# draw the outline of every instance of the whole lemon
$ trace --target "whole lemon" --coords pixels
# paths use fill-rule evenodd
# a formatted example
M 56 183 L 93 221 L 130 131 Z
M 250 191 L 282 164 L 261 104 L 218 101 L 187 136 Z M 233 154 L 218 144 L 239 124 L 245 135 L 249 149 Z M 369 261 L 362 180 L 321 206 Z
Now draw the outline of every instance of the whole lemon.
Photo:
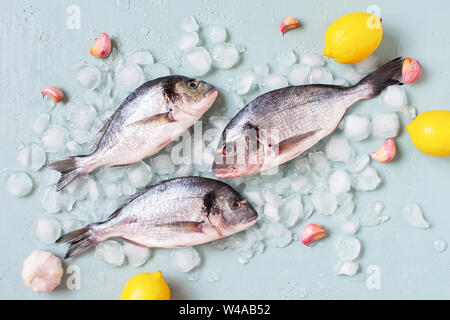
M 141 273 L 136 275 L 129 280 L 125 286 L 123 290 L 121 295 L 120 300 L 170 300 L 170 290 L 167 284 L 163 278 L 161 273 L 162 272 L 158 271 L 153 273 Z
M 342 16 L 331 24 L 328 28 L 325 35 L 325 46 L 323 54 L 328 57 L 333 58 L 340 63 L 345 64 L 352 64 L 360 62 L 372 54 L 378 47 L 382 39 L 382 32 L 381 19 L 373 14 L 361 12 L 356 12 Z
M 410 135 L 413 143 L 421 152 L 438 157 L 446 157 L 450 156 L 450 111 L 442 110 L 435 110 L 418 114 L 420 115 L 406 127 L 406 128 Z

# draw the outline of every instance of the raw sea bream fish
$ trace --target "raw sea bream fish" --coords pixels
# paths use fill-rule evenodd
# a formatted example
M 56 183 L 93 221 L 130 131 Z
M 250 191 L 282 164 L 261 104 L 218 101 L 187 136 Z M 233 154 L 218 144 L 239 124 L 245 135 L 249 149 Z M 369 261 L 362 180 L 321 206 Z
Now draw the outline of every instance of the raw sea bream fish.
M 397 58 L 388 62 L 353 86 L 348 87 L 322 84 L 295 86 L 278 89 L 259 96 L 243 108 L 229 123 L 224 130 L 216 152 L 212 169 L 216 176 L 222 178 L 228 178 L 251 175 L 275 167 L 292 159 L 304 152 L 332 133 L 337 127 L 350 106 L 361 99 L 369 99 L 379 95 L 382 90 L 391 85 L 400 84 L 393 78 L 402 68 L 402 58 Z
M 142 246 L 151 247 L 173 248 L 199 245 L 243 231 L 256 223 L 258 214 L 248 201 L 230 186 L 220 181 L 201 177 L 183 177 L 166 180 L 148 187 L 132 196 L 115 211 L 106 221 L 90 224 L 83 228 L 68 233 L 62 236 L 57 242 L 70 242 L 70 247 L 66 254 L 65 258 L 76 257 L 94 244 L 110 238 L 121 238 Z
M 181 76 L 167 76 L 150 81 L 142 85 L 129 95 L 121 105 L 113 114 L 98 134 L 97 141 L 92 150 L 92 154 L 76 156 L 50 163 L 47 167 L 61 172 L 62 175 L 57 185 L 57 190 L 60 191 L 77 178 L 91 172 L 101 166 L 117 166 L 135 163 L 158 152 L 177 137 L 194 123 L 210 108 L 217 98 L 218 92 L 215 87 L 205 82 L 195 79 L 191 79 Z

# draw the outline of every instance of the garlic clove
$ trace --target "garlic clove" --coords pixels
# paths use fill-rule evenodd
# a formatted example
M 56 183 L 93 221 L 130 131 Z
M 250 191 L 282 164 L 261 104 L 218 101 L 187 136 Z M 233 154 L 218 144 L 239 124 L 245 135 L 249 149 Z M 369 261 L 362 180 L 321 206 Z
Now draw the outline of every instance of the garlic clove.
M 283 34 L 289 30 L 299 27 L 300 25 L 299 21 L 295 18 L 290 16 L 283 19 L 280 25 L 280 32 Z
M 322 226 L 317 224 L 309 224 L 309 225 L 305 227 L 302 231 L 301 236 L 301 240 L 303 244 L 307 245 L 320 239 L 324 238 L 327 234 L 325 227 Z
M 112 47 L 111 41 L 110 38 L 107 33 L 102 33 L 91 48 L 90 49 L 90 54 L 95 57 L 100 58 L 105 58 L 110 54 Z
M 52 86 L 48 86 L 50 87 L 47 87 L 41 91 L 41 94 L 50 98 L 57 103 L 61 102 L 63 98 L 63 92 L 60 88 Z
M 375 152 L 372 153 L 372 158 L 376 161 L 384 163 L 390 161 L 395 157 L 396 153 L 396 146 L 395 142 L 393 138 L 390 138 Z
M 22 273 L 22 277 L 26 286 L 30 286 L 32 290 L 38 293 L 51 291 L 59 285 L 63 274 L 63 270 L 61 260 L 52 254 L 52 253 L 40 250 L 35 250 L 24 261 Z
M 411 84 L 417 81 L 420 77 L 422 73 L 422 68 L 419 62 L 409 57 L 403 59 L 402 72 L 403 82 L 406 84 Z

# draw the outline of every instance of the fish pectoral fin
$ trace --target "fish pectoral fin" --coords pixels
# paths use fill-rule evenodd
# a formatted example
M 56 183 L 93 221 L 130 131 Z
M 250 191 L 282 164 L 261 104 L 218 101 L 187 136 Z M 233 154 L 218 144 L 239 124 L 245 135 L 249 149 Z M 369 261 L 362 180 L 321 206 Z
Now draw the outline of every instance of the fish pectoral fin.
M 282 141 L 278 144 L 278 150 L 279 154 L 282 154 L 288 152 L 293 148 L 297 146 L 300 142 L 310 137 L 320 131 L 322 129 L 316 129 L 318 130 L 314 130 L 295 136 L 291 137 Z
M 175 122 L 176 120 L 174 119 L 172 110 L 169 111 L 164 113 L 157 114 L 137 121 L 131 124 L 133 125 L 137 124 L 141 124 L 144 125 L 152 122 L 167 123 Z

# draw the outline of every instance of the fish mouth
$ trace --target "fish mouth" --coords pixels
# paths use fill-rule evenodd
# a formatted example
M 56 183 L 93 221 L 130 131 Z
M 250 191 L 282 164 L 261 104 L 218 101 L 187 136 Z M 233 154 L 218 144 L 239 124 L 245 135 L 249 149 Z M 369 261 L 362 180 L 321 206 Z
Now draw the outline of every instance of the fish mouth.
M 218 92 L 218 90 L 217 89 L 213 87 L 212 89 L 207 92 L 206 93 L 204 96 L 206 98 L 213 98 L 213 99 L 217 98 Z
M 258 217 L 258 215 L 253 215 L 255 216 L 252 216 L 245 221 L 246 224 L 254 222 L 256 222 L 256 221 Z

